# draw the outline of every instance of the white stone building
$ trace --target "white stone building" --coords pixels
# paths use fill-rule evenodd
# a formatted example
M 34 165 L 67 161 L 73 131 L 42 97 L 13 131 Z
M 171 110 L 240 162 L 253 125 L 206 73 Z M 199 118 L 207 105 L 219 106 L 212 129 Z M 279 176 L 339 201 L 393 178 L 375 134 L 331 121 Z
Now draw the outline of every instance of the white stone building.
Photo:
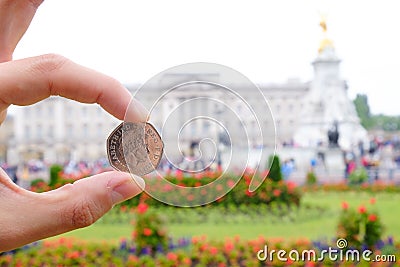
M 225 141 L 224 130 L 217 122 L 229 129 L 231 141 L 241 145 L 273 147 L 275 143 L 273 122 L 268 108 L 261 104 L 260 95 L 240 84 L 225 85 L 235 87 L 238 94 L 243 97 L 258 114 L 264 114 L 255 120 L 241 100 L 234 95 L 208 84 L 197 84 L 189 86 L 183 90 L 177 90 L 158 100 L 163 93 L 161 82 L 172 84 L 182 79 L 203 80 L 219 83 L 222 78 L 221 73 L 183 73 L 166 73 L 159 84 L 154 84 L 139 91 L 136 96 L 148 109 L 155 108 L 151 114 L 151 122 L 160 130 L 167 148 L 166 152 L 173 157 L 186 151 L 191 141 L 209 137 L 214 140 Z M 361 127 L 352 102 L 348 99 L 346 83 L 340 79 L 339 59 L 337 58 L 331 41 L 326 39 L 322 43 L 321 48 L 316 59 L 313 63 L 315 79 L 306 83 L 293 79 L 283 84 L 259 84 L 260 91 L 268 101 L 275 121 L 276 131 L 276 140 L 278 144 L 296 144 L 304 146 L 314 146 L 318 143 L 326 144 L 328 127 L 335 121 L 339 122 L 340 144 L 348 147 L 366 136 L 366 131 Z M 105 148 L 107 135 L 120 123 L 96 105 L 83 104 L 57 97 L 53 97 L 31 106 L 18 108 L 14 115 L 14 137 L 8 141 L 7 159 L 11 164 L 31 158 L 38 158 L 50 162 L 64 162 L 70 160 L 92 160 L 107 156 Z M 265 130 L 268 138 L 260 139 L 256 130 L 259 124 Z M 248 134 L 245 139 L 239 130 L 245 124 Z M 128 86 L 133 95 L 139 87 L 138 85 Z M 234 118 L 239 113 L 240 120 Z

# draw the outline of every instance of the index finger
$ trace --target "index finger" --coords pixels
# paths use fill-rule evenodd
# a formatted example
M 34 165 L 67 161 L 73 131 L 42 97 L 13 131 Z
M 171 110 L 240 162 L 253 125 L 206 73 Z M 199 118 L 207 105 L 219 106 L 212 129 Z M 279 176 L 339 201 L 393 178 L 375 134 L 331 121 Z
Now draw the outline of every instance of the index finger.
M 110 77 L 79 65 L 61 56 L 52 54 L 7 62 L 0 64 L 0 111 L 5 110 L 10 104 L 21 105 L 30 105 L 46 98 L 52 95 L 58 95 L 84 103 L 98 103 L 108 112 L 120 120 L 127 116 L 132 122 L 146 121 L 148 116 L 148 112 L 142 104 L 131 96 L 129 92 L 121 83 Z

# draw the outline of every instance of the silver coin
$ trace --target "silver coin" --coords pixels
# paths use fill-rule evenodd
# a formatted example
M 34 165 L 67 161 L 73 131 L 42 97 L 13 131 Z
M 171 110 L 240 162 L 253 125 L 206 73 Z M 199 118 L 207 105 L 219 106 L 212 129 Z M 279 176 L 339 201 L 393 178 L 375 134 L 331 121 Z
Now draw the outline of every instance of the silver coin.
M 148 123 L 138 123 L 124 122 L 119 125 L 110 135 L 107 140 L 107 152 L 110 165 L 117 170 L 127 172 L 140 176 L 147 174 L 155 170 L 160 162 L 163 152 L 164 145 L 160 136 L 154 127 Z

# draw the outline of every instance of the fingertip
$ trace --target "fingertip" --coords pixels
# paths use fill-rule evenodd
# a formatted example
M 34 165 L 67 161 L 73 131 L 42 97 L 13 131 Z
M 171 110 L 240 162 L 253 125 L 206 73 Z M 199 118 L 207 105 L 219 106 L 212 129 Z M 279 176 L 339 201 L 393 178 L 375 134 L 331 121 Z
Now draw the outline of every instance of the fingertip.
M 126 173 L 120 172 L 119 176 L 110 181 L 111 195 L 112 204 L 114 205 L 120 203 L 133 197 L 139 194 L 144 190 L 145 186 L 145 181 L 140 177 L 136 176 Z
M 133 122 L 144 122 L 148 121 L 149 117 L 149 112 L 143 104 L 133 97 L 132 97 L 127 109 L 126 112 L 125 116 L 124 121 Z

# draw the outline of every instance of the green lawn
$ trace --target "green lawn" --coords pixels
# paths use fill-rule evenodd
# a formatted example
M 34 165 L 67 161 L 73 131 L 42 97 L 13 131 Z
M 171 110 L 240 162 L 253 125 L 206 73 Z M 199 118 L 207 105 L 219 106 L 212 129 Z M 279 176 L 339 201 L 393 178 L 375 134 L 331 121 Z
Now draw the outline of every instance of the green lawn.
M 362 192 L 347 192 L 333 193 L 317 192 L 315 193 L 306 193 L 302 200 L 302 206 L 318 207 L 323 208 L 324 212 L 319 215 L 308 216 L 302 213 L 294 216 L 301 216 L 293 222 L 293 221 L 287 218 L 282 218 L 282 220 L 270 220 L 260 217 L 260 221 L 255 220 L 252 222 L 234 222 L 230 221 L 224 222 L 223 218 L 219 218 L 217 223 L 210 221 L 207 222 L 187 223 L 180 224 L 176 223 L 168 224 L 168 228 L 171 236 L 176 237 L 206 235 L 210 239 L 218 240 L 239 235 L 244 239 L 252 239 L 261 235 L 267 237 L 299 238 L 304 237 L 313 239 L 322 238 L 333 238 L 335 235 L 336 225 L 341 207 L 342 201 L 347 201 L 351 207 L 357 207 L 361 204 L 365 204 L 369 208 L 371 207 L 379 213 L 385 226 L 385 231 L 384 235 L 391 235 L 400 239 L 400 194 L 392 193 L 379 193 L 375 195 Z M 101 241 L 106 240 L 116 242 L 123 237 L 130 238 L 133 227 L 130 223 L 114 223 L 98 222 L 91 226 L 84 229 L 80 229 L 63 235 L 93 241 Z M 370 197 L 375 197 L 377 203 L 372 206 L 369 203 Z M 185 210 L 188 216 L 195 211 Z

